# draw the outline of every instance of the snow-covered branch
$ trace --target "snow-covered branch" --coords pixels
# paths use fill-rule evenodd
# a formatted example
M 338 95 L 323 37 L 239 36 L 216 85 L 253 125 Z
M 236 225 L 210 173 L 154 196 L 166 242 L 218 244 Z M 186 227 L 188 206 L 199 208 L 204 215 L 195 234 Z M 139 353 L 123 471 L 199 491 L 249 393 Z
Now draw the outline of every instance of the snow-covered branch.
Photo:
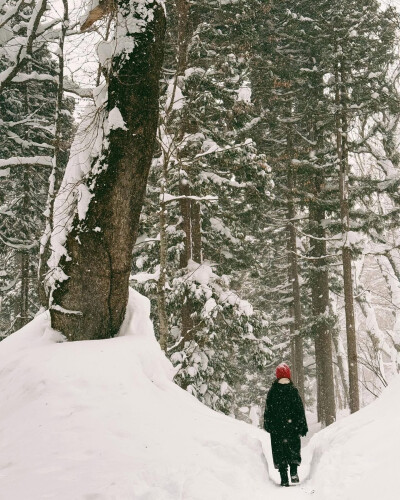
M 18 157 L 13 157 L 6 159 L 0 159 L 0 169 L 10 168 L 15 167 L 27 166 L 52 167 L 52 157 L 48 156 Z
M 64 78 L 63 85 L 65 93 L 66 92 L 72 93 L 82 98 L 92 98 L 93 100 L 93 89 L 89 88 L 83 88 L 74 82 L 73 82 L 67 78 Z
M 7 56 L 11 65 L 1 72 L 0 73 L 0 92 L 10 84 L 21 70 L 24 64 L 32 55 L 34 43 L 38 35 L 41 20 L 47 9 L 47 0 L 40 0 L 33 6 L 31 17 L 28 23 L 26 37 L 23 37 L 20 43 L 19 50 L 7 51 Z M 4 38 L 7 44 L 13 37 L 13 36 Z M 11 29 L 5 29 L 3 26 L 4 31 L 13 33 Z M 15 13 L 6 21 L 9 23 Z M 17 43 L 16 39 L 14 39 L 13 43 Z
M 218 201 L 218 197 L 209 195 L 205 196 L 183 196 L 185 195 L 178 196 L 174 196 L 170 194 L 166 193 L 162 195 L 160 195 L 160 202 L 165 204 L 171 202 L 184 199 L 190 199 L 196 201 L 209 201 L 211 202 Z
M 26 3 L 25 0 L 20 0 L 13 6 L 8 8 L 6 12 L 1 16 L 0 17 L 0 29 L 4 27 L 13 17 L 17 15 L 21 8 L 25 6 Z M 3 7 L 3 2 L 0 6 L 0 8 Z M 1 41 L 0 39 L 0 44 L 2 44 Z
M 35 71 L 34 71 L 30 73 L 22 73 L 24 72 L 19 73 L 14 77 L 12 79 L 12 83 L 22 83 L 35 80 L 36 81 L 47 81 L 56 82 L 57 78 L 53 75 L 44 73 L 42 74 Z

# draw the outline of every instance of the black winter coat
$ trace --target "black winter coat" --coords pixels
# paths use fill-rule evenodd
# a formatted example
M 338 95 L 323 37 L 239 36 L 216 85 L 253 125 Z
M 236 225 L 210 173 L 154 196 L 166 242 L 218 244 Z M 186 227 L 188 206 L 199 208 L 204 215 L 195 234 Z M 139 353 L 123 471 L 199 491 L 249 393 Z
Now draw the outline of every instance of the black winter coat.
M 268 393 L 267 398 L 264 416 L 264 429 L 271 434 L 271 442 L 274 465 L 277 469 L 284 468 L 292 464 L 300 465 L 301 461 L 301 446 L 300 435 L 304 436 L 308 431 L 304 408 L 301 398 L 297 389 L 292 382 L 285 384 L 279 384 L 276 379 Z
M 275 379 L 267 395 L 264 417 L 264 429 L 270 433 L 276 433 L 285 436 L 300 435 L 305 436 L 308 431 L 304 408 L 301 398 L 297 389 L 292 382 L 285 384 L 278 383 Z

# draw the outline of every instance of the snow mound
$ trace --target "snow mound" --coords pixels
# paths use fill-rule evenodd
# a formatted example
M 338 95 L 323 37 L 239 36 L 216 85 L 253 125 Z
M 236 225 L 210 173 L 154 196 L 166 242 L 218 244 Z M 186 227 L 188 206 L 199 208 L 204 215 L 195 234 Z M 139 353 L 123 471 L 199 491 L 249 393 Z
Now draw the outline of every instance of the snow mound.
M 329 500 L 353 500 L 357 498 L 365 500 L 375 500 L 379 498 L 398 498 L 398 474 L 399 464 L 398 451 L 400 447 L 400 434 L 398 430 L 400 426 L 400 377 L 397 377 L 378 399 L 360 411 L 341 420 L 313 436 L 306 452 L 312 455 L 309 485 L 313 487 L 318 499 Z
M 48 313 L 42 314 L 22 329 L 0 343 L 0 459 L 1 497 L 14 500 L 72 499 L 163 500 L 224 500 L 265 499 L 268 492 L 276 491 L 268 476 L 268 468 L 262 450 L 262 442 L 268 435 L 250 426 L 212 411 L 172 383 L 173 369 L 156 343 L 149 315 L 149 301 L 131 289 L 126 317 L 119 336 L 112 339 L 93 341 L 65 342 L 61 335 L 50 328 Z

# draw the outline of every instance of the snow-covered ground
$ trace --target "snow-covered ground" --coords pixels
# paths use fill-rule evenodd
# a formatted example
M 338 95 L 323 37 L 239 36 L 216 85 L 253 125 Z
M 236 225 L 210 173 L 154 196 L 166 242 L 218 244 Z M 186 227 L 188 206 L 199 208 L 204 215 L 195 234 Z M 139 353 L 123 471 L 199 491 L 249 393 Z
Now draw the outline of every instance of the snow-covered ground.
M 211 411 L 172 382 L 173 369 L 162 353 L 153 335 L 148 300 L 131 290 L 127 315 L 119 337 L 107 340 L 67 343 L 49 327 L 47 313 L 43 314 L 21 330 L 0 343 L 0 498 L 10 500 L 259 500 L 289 498 L 300 500 L 311 497 L 318 500 L 354 499 L 373 500 L 385 493 L 397 499 L 396 473 L 400 464 L 397 451 L 400 447 L 400 379 L 396 380 L 379 400 L 360 412 L 316 434 L 303 451 L 304 465 L 299 469 L 303 483 L 293 488 L 277 487 L 278 476 L 272 465 L 268 435 L 261 430 Z

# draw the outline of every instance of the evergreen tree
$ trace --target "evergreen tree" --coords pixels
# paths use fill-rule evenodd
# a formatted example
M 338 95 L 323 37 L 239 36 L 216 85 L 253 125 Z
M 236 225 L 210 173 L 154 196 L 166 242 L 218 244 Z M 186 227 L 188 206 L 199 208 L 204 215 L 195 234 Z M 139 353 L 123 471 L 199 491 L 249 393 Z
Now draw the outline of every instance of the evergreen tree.
M 39 309 L 37 276 L 39 240 L 44 227 L 44 215 L 52 155 L 54 150 L 54 129 L 57 87 L 54 81 L 37 77 L 39 71 L 55 77 L 57 68 L 46 46 L 41 42 L 40 47 L 35 49 L 28 65 L 24 67 L 25 77 L 21 83 L 9 82 L 0 95 L 0 128 L 3 139 L 1 151 L 2 163 L 9 166 L 2 171 L 5 175 L 2 179 L 1 242 L 1 255 L 2 265 L 7 268 L 7 274 L 4 278 L 2 309 L 2 334 L 6 335 L 26 324 Z M 68 144 L 72 129 L 74 100 L 66 99 L 62 102 L 60 120 L 60 162 L 65 165 L 68 155 Z M 12 60 L 5 58 L 0 64 L 0 72 L 12 66 Z M 19 16 L 29 16 L 32 12 L 31 6 L 26 6 L 20 11 Z M 18 27 L 20 19 L 17 15 L 12 21 L 12 26 Z M 24 36 L 25 28 L 20 27 L 20 36 Z
M 211 406 L 228 413 L 242 407 L 240 391 L 236 390 L 256 366 L 263 366 L 269 353 L 268 342 L 262 339 L 263 316 L 241 298 L 238 288 L 245 289 L 243 282 L 249 268 L 256 263 L 256 248 L 261 244 L 260 218 L 271 187 L 264 158 L 258 154 L 248 135 L 249 123 L 256 118 L 250 98 L 251 91 L 246 75 L 248 67 L 238 32 L 244 4 L 225 6 L 223 10 L 208 1 L 193 5 L 177 3 L 177 24 L 170 27 L 173 34 L 167 47 L 168 61 L 173 69 L 167 75 L 160 134 L 160 157 L 150 175 L 149 195 L 151 200 L 142 219 L 143 234 L 147 241 L 138 242 L 138 254 L 135 280 L 144 281 L 142 290 L 157 300 L 161 344 L 180 367 L 175 380 Z M 159 210 L 159 221 L 155 222 L 153 214 Z M 255 206 L 260 217 L 254 215 Z
M 338 250 L 327 242 L 339 232 L 346 234 L 338 220 L 339 200 L 344 198 L 339 189 L 339 173 L 348 172 L 343 163 L 348 158 L 350 141 L 346 139 L 349 130 L 354 130 L 360 122 L 373 114 L 377 104 L 384 106 L 390 99 L 386 84 L 382 80 L 382 68 L 391 61 L 393 50 L 393 10 L 379 11 L 377 2 L 338 2 L 271 2 L 266 6 L 261 2 L 258 9 L 267 13 L 265 22 L 259 25 L 252 79 L 252 84 L 268 133 L 262 132 L 258 139 L 258 147 L 262 145 L 273 168 L 278 203 L 283 203 L 291 222 L 293 218 L 292 200 L 295 195 L 297 208 L 303 207 L 309 215 L 309 227 L 301 226 L 310 236 L 308 264 L 305 274 L 312 298 L 312 316 L 304 333 L 315 338 L 319 403 L 318 407 L 321 420 L 329 424 L 335 417 L 333 387 L 331 336 L 336 319 L 330 311 L 330 290 L 335 282 L 328 276 Z M 350 246 L 345 244 L 342 251 L 346 264 L 346 289 L 351 281 L 349 258 Z M 349 205 L 346 218 L 355 227 L 361 218 Z M 348 342 L 352 368 L 354 372 L 354 340 Z M 344 57 L 351 73 L 340 80 Z M 289 255 L 296 256 L 292 242 Z M 357 199 L 353 197 L 351 202 L 353 207 Z M 293 298 L 298 294 L 293 288 Z M 289 229 L 295 225 L 290 222 Z

